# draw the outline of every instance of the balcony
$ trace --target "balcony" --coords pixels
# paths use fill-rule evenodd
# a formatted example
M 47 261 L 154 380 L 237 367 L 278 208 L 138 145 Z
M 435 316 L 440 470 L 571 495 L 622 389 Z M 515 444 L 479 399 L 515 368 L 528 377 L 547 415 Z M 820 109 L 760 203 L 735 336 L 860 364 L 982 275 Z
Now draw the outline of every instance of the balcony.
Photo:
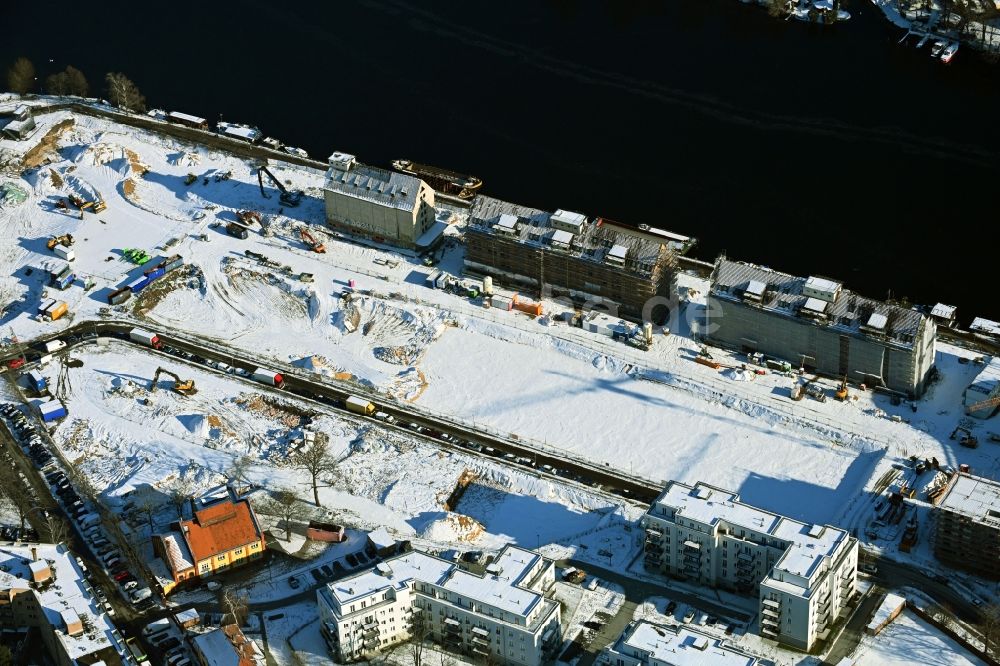
M 769 607 L 764 607 L 762 610 L 762 616 L 765 617 L 770 618 L 776 621 L 780 618 L 780 611 Z
M 461 624 L 458 620 L 449 617 L 444 619 L 443 624 L 443 628 L 445 632 L 456 633 L 461 634 L 462 630 Z
M 646 530 L 647 539 L 651 538 L 659 540 L 663 538 L 664 534 L 662 530 L 656 528 L 648 527 L 647 526 Z
M 485 657 L 490 657 L 490 651 L 488 646 L 484 648 L 474 644 L 472 646 L 471 652 L 478 655 Z
M 776 637 L 780 634 L 779 633 L 776 627 L 773 628 L 767 625 L 761 624 L 761 633 L 765 635 L 765 636 Z
M 692 551 L 701 552 L 701 544 L 689 540 L 685 540 L 683 546 L 685 551 Z
M 780 609 L 780 602 L 770 599 L 764 599 L 760 602 L 763 606 L 768 607 L 775 609 Z
M 644 549 L 647 553 L 652 552 L 662 553 L 664 551 L 664 547 L 660 543 L 652 541 L 645 541 Z

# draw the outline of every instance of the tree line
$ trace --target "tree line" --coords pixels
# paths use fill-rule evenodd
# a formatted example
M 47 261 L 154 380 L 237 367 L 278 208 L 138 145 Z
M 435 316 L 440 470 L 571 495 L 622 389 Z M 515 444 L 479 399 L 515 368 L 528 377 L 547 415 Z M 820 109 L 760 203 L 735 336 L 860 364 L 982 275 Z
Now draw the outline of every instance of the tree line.
M 22 95 L 39 91 L 53 95 L 69 95 L 86 97 L 90 89 L 89 83 L 82 71 L 70 65 L 64 70 L 47 75 L 40 87 L 36 67 L 28 58 L 21 56 L 7 69 L 7 90 Z M 118 72 L 109 72 L 104 76 L 105 88 L 109 102 L 119 108 L 136 112 L 146 111 L 146 101 L 136 85 L 125 74 Z

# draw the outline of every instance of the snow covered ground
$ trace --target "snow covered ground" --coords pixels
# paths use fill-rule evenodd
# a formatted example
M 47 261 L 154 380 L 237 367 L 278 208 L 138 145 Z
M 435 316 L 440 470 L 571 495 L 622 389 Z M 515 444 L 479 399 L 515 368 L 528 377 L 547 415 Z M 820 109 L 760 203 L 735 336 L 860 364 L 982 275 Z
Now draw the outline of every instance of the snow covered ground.
M 948 435 L 964 419 L 960 394 L 979 369 L 967 351 L 939 343 L 937 361 L 942 377 L 925 398 L 911 406 L 866 393 L 841 402 L 788 399 L 793 377 L 715 371 L 691 362 L 698 349 L 688 324 L 704 305 L 705 281 L 681 275 L 681 290 L 690 302 L 647 352 L 550 319 L 484 309 L 482 303 L 424 286 L 429 269 L 405 254 L 363 246 L 324 229 L 320 170 L 271 163 L 279 179 L 307 193 L 302 207 L 279 210 L 278 198 L 261 199 L 254 164 L 240 158 L 85 116 L 59 112 L 38 117 L 40 131 L 28 145 L 0 139 L 0 151 L 25 151 L 58 125 L 63 128 L 50 164 L 25 175 L 1 175 L 29 192 L 25 203 L 0 209 L 7 242 L 0 248 L 0 327 L 25 341 L 107 313 L 155 329 L 188 331 L 334 379 L 357 382 L 420 408 L 653 480 L 706 481 L 738 492 L 749 503 L 811 522 L 832 522 L 866 536 L 883 479 L 927 485 L 908 465 L 908 456 L 935 457 L 944 465 L 970 464 L 975 473 L 1000 477 L 1000 447 L 989 443 L 990 421 L 969 424 L 982 443 L 977 450 L 963 449 Z M 578 557 L 627 567 L 639 544 L 627 528 L 642 510 L 573 484 L 559 483 L 477 457 L 439 450 L 392 430 L 309 406 L 315 427 L 328 435 L 340 458 L 336 481 L 321 488 L 322 511 L 360 529 L 383 526 L 425 548 L 489 549 L 511 541 L 560 557 Z M 55 431 L 62 450 L 113 503 L 138 487 L 163 496 L 180 478 L 201 489 L 218 484 L 236 456 L 252 456 L 251 478 L 271 488 L 290 485 L 308 497 L 306 478 L 286 462 L 302 427 L 296 420 L 303 406 L 274 411 L 259 404 L 265 388 L 113 344 L 74 352 L 84 367 L 70 370 L 69 417 Z M 182 255 L 187 265 L 125 304 L 108 309 L 107 295 L 142 271 L 121 257 L 125 248 L 141 248 L 153 256 Z M 47 237 L 72 232 L 78 281 L 63 292 L 46 287 L 47 269 L 64 263 L 44 247 Z M 198 395 L 183 399 L 162 385 L 151 405 L 144 404 L 153 371 L 162 363 L 198 384 Z M 461 212 L 442 210 L 439 219 L 453 223 L 440 267 L 455 274 L 462 266 Z M 264 228 L 239 241 L 223 229 L 243 207 L 262 212 Z M 68 301 L 72 315 L 53 323 L 32 317 L 43 294 Z M 109 207 L 100 214 L 61 211 L 55 204 L 71 194 L 104 200 Z M 477 479 L 454 512 L 444 511 L 442 504 L 466 470 Z M 298 236 L 303 226 L 326 243 L 326 254 L 311 253 Z M 898 536 L 889 530 L 872 541 L 887 552 L 897 553 Z M 910 556 L 933 569 L 925 539 Z M 341 289 L 353 280 L 362 295 L 350 302 L 341 298 Z M 747 360 L 713 349 L 716 359 L 737 364 Z M 270 266 L 244 255 L 246 249 L 268 257 Z M 284 589 L 261 592 L 261 597 L 281 597 Z
M 864 636 L 854 657 L 857 666 L 901 666 L 913 664 L 936 664 L 954 666 L 979 665 L 984 663 L 953 640 L 939 632 L 936 628 L 917 617 L 909 611 L 904 611 L 882 632 L 876 636 Z

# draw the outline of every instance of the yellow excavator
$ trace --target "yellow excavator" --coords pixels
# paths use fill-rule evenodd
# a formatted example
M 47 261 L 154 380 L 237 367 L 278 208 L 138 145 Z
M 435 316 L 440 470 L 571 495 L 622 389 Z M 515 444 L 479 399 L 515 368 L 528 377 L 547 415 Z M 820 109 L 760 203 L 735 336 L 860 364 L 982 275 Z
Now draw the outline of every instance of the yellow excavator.
M 179 394 L 187 396 L 192 395 L 197 392 L 194 381 L 190 379 L 183 380 L 176 374 L 162 367 L 158 367 L 153 377 L 150 391 L 155 393 L 161 373 L 174 379 L 173 390 Z
M 70 234 L 63 234 L 65 235 L 50 237 L 46 244 L 48 250 L 53 250 L 58 245 L 62 245 L 66 247 L 72 246 L 74 243 L 74 237 Z
M 847 401 L 849 398 L 849 392 L 847 386 L 847 375 L 844 375 L 841 383 L 838 389 L 835 394 L 836 399 L 840 401 Z

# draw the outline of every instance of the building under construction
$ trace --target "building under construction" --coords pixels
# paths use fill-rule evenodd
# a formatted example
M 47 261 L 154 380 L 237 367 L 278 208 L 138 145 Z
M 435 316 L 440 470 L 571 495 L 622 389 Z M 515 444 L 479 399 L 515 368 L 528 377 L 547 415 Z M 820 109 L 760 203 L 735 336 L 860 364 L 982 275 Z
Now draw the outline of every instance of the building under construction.
M 952 478 L 947 489 L 935 508 L 934 554 L 942 563 L 993 580 L 1000 580 L 1000 482 L 959 472 Z
M 627 319 L 663 322 L 669 314 L 666 302 L 678 255 L 691 244 L 690 238 L 646 226 L 629 228 L 601 218 L 591 219 L 581 214 L 561 210 L 551 213 L 479 195 L 472 207 L 466 234 L 467 250 L 464 268 L 471 273 L 490 276 L 496 281 L 549 298 L 568 298 L 580 307 L 605 311 Z
M 862 297 L 847 290 L 837 281 L 819 277 L 797 277 L 755 265 L 722 258 L 717 261 L 712 277 L 704 334 L 711 342 L 750 353 L 757 352 L 788 361 L 809 371 L 885 389 L 911 397 L 922 395 L 929 381 L 935 358 L 936 325 L 929 317 L 915 310 Z

